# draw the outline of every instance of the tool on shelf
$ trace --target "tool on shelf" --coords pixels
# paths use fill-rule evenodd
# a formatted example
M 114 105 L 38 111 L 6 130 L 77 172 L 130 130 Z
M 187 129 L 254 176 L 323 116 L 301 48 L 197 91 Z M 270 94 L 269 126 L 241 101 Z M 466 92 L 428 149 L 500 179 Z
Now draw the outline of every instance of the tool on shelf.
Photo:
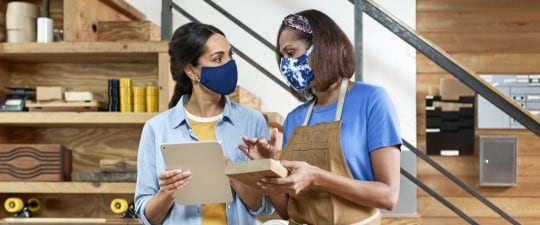
M 31 94 L 30 92 L 35 92 L 35 88 L 29 86 L 25 86 L 14 85 L 10 86 L 7 86 L 6 88 L 15 92 L 7 95 L 2 106 L 0 106 L 0 111 L 27 111 L 27 109 L 25 105 L 25 101 L 27 100 L 31 100 L 35 99 L 35 94 Z

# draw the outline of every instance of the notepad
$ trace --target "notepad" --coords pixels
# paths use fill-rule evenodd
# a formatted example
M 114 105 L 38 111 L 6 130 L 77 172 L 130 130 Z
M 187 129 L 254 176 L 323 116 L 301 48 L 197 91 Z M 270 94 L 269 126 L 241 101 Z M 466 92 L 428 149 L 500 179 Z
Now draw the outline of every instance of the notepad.
M 232 193 L 228 178 L 225 174 L 225 164 L 221 145 L 216 141 L 205 141 L 203 142 L 182 143 L 170 144 L 161 144 L 161 149 L 167 170 L 173 169 L 190 170 L 192 175 L 191 181 L 176 193 L 176 202 L 182 204 L 194 204 L 217 203 L 232 202 Z

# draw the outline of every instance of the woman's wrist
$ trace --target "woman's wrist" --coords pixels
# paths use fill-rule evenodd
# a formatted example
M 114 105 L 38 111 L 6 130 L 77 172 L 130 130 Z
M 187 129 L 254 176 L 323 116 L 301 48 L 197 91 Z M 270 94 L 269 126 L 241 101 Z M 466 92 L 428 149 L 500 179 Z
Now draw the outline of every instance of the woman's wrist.
M 311 186 L 317 187 L 321 187 L 323 183 L 322 180 L 326 171 L 321 169 L 318 167 L 311 165 L 310 172 L 311 182 Z

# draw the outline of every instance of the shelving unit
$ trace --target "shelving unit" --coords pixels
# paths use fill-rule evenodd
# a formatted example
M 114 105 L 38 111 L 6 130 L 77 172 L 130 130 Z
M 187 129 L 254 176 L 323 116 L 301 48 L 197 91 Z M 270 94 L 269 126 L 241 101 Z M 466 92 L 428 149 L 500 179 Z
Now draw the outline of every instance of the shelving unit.
M 10 92 L 3 87 L 10 85 L 45 86 L 62 86 L 68 91 L 90 91 L 99 102 L 108 103 L 108 79 L 131 78 L 133 86 L 157 85 L 159 89 L 159 111 L 166 110 L 173 86 L 169 71 L 168 43 L 164 42 L 97 42 L 96 24 L 100 21 L 144 21 L 146 16 L 122 0 L 77 1 L 50 0 L 50 15 L 53 19 L 55 28 L 64 30 L 64 42 L 45 43 L 0 43 L 0 101 Z M 0 112 L 0 144 L 60 144 L 71 150 L 73 172 L 98 172 L 100 159 L 115 159 L 136 160 L 138 145 L 142 128 L 145 122 L 158 113 L 134 113 L 106 112 L 101 110 L 96 112 Z M 8 197 L 19 197 L 24 200 L 31 198 L 39 198 L 43 205 L 42 209 L 33 215 L 38 218 L 21 220 L 9 218 L 13 215 L 0 208 L 0 224 L 139 224 L 138 220 L 130 219 L 117 219 L 121 216 L 112 213 L 109 205 L 112 199 L 119 198 L 132 199 L 136 184 L 132 182 L 74 182 L 0 181 L 0 204 Z M 0 0 L 0 11 L 5 13 L 7 0 Z M 27 0 L 40 6 L 42 0 Z
M 132 113 L 110 112 L 1 112 L 0 123 L 5 126 L 30 127 L 63 127 L 67 126 L 74 127 L 139 127 L 145 123 L 149 119 L 158 113 Z
M 72 194 L 133 194 L 133 190 L 135 189 L 135 184 L 128 182 L 116 182 L 114 183 L 102 182 L 34 182 L 2 182 L 1 192 L 4 194 Z
M 107 83 L 108 78 L 131 77 L 135 85 L 156 84 L 160 87 L 160 109 L 164 110 L 169 97 L 168 92 L 169 80 L 167 47 L 166 43 L 157 42 L 147 43 L 101 43 L 96 42 L 40 44 L 36 43 L 14 44 L 0 43 L 0 86 L 11 85 L 58 85 L 74 90 L 89 90 L 102 99 L 106 99 Z M 0 112 L 0 143 L 59 143 L 72 150 L 74 171 L 96 171 L 101 158 L 120 158 L 135 161 L 141 129 L 144 123 L 158 113 L 81 112 Z M 87 224 L 137 224 L 138 220 L 118 220 L 119 216 L 112 213 L 109 208 L 109 204 L 113 198 L 132 199 L 135 188 L 135 183 L 52 182 L 0 182 L 0 201 L 10 197 L 19 197 L 23 199 L 37 197 L 43 202 L 44 208 L 35 214 L 36 218 L 31 221 L 7 220 L 0 222 L 8 224 L 23 222 L 45 224 L 72 224 L 74 219 Z M 1 210 L 0 217 L 11 217 Z M 3 89 L 0 96 L 3 100 L 6 93 Z M 56 219 L 43 221 L 44 217 Z M 75 218 L 95 218 L 82 220 Z
M 9 92 L 2 87 L 7 85 L 52 86 L 63 86 L 68 90 L 93 92 L 98 99 L 107 102 L 107 80 L 113 78 L 128 77 L 132 79 L 134 86 L 156 85 L 160 86 L 159 97 L 159 109 L 166 110 L 168 102 L 171 81 L 169 69 L 168 45 L 164 42 L 63 42 L 46 44 L 38 43 L 0 43 L 0 100 Z M 73 159 L 73 171 L 98 171 L 100 159 L 111 158 L 135 160 L 142 127 L 146 121 L 158 113 L 99 112 L 0 112 L 0 143 L 22 143 L 35 144 L 50 143 L 61 144 L 72 151 Z M 0 181 L 0 202 L 9 197 L 18 197 L 25 199 L 36 197 L 42 201 L 45 207 L 34 215 L 41 218 L 57 218 L 50 221 L 38 221 L 39 224 L 70 224 L 76 218 L 96 218 L 81 222 L 91 224 L 137 224 L 137 220 L 127 221 L 110 219 L 119 217 L 110 211 L 109 204 L 113 198 L 132 199 L 136 184 L 132 182 L 95 183 L 91 182 L 24 182 Z M 11 217 L 5 211 L 0 210 L 0 218 Z M 11 224 L 21 220 L 10 221 L 0 220 L 0 224 Z

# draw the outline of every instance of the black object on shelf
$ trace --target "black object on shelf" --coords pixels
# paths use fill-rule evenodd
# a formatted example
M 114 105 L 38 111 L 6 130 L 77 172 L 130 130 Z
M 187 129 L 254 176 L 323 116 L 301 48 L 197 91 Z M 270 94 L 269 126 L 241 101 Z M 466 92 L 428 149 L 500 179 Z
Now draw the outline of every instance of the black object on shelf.
M 444 151 L 452 152 L 456 155 L 470 155 L 474 154 L 474 126 L 475 122 L 474 113 L 474 96 L 463 96 L 456 100 L 444 100 L 439 96 L 426 96 L 426 152 L 430 155 L 443 155 Z
M 13 86 L 7 86 L 6 88 L 10 90 L 14 91 L 14 93 L 8 94 L 5 98 L 3 103 L 0 107 L 0 111 L 16 112 L 19 111 L 28 111 L 28 110 L 25 105 L 26 100 L 35 100 L 35 94 L 29 93 L 31 92 L 35 92 L 35 87 L 25 86 L 11 85 Z
M 117 79 L 109 79 L 108 82 L 108 96 L 109 100 L 108 109 L 109 112 L 119 112 L 120 110 L 120 101 L 119 84 L 119 80 Z

